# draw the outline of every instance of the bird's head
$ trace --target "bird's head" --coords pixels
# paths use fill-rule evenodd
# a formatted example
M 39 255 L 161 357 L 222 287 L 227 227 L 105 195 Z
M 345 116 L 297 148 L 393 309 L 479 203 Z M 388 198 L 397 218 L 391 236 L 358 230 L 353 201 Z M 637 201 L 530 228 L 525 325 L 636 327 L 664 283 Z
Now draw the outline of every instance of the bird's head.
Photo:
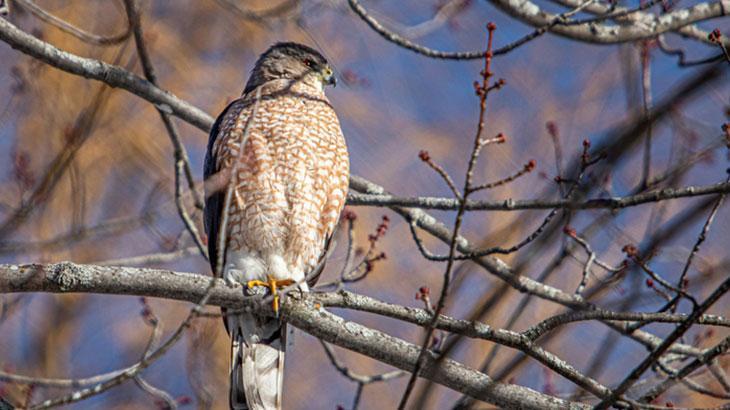
M 315 49 L 301 44 L 290 42 L 282 42 L 272 46 L 260 56 L 252 72 L 245 92 L 249 92 L 260 85 L 269 81 L 281 79 L 289 79 L 306 83 L 322 90 L 327 85 L 336 85 L 336 80 L 332 69 L 325 58 Z

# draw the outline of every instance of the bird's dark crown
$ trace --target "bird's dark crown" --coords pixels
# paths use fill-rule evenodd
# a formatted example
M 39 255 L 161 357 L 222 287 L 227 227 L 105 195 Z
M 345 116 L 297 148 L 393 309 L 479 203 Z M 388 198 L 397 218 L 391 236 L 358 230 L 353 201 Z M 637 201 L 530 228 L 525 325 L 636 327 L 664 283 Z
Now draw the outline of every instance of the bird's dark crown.
M 319 65 L 323 65 L 327 64 L 327 60 L 320 52 L 313 48 L 299 43 L 291 42 L 278 42 L 270 47 L 267 51 L 263 53 L 258 61 L 262 61 L 273 54 L 278 51 L 285 55 L 297 58 L 303 60 L 307 58 L 311 58 Z
M 300 44 L 292 42 L 280 42 L 275 44 L 265 51 L 258 59 L 244 90 L 244 94 L 249 93 L 259 86 L 269 81 L 280 79 L 292 79 L 304 76 L 308 72 L 313 71 L 317 72 L 328 67 L 327 61 L 320 52 L 310 47 Z

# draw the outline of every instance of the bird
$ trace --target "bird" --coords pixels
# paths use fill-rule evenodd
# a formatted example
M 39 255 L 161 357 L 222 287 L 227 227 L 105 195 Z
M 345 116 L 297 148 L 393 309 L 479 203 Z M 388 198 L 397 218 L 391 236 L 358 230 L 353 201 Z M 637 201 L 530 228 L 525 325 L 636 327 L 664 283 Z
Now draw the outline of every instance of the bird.
M 308 46 L 292 42 L 280 42 L 271 46 L 258 58 L 240 97 L 229 104 L 217 118 L 210 132 L 204 166 L 206 193 L 204 216 L 210 262 L 214 273 L 222 276 L 230 286 L 242 286 L 245 295 L 267 290 L 273 297 L 274 318 L 250 313 L 224 314 L 224 323 L 231 340 L 230 389 L 229 400 L 231 409 L 269 410 L 282 408 L 286 328 L 279 316 L 279 288 L 289 286 L 306 293 L 322 272 L 347 194 L 349 179 L 349 154 L 337 114 L 325 94 L 325 86 L 337 84 L 332 67 L 320 52 Z

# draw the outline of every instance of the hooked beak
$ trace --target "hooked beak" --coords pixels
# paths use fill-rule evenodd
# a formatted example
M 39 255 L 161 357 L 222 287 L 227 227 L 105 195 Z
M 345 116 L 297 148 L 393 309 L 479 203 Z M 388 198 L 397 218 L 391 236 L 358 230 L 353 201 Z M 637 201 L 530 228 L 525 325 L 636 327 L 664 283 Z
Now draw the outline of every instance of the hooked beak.
M 336 86 L 337 81 L 332 69 L 329 67 L 327 67 L 323 70 L 322 75 L 323 83 L 327 85 L 332 85 L 333 87 L 337 87 Z

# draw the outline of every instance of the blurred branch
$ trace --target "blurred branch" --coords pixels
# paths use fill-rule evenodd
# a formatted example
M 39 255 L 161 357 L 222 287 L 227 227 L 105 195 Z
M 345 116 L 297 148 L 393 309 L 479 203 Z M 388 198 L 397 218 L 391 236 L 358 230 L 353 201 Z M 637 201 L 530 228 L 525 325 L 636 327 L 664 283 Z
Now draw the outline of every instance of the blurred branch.
M 384 382 L 401 377 L 407 374 L 407 373 L 401 370 L 397 370 L 384 373 L 367 376 L 356 373 L 338 360 L 332 347 L 324 341 L 320 340 L 322 346 L 327 356 L 332 364 L 343 376 L 357 384 L 357 388 L 353 403 L 352 409 L 355 410 L 358 408 L 364 386 L 378 382 Z
M 348 0 L 351 9 L 373 30 L 387 40 L 399 46 L 423 55 L 434 58 L 442 59 L 465 60 L 481 59 L 484 58 L 484 51 L 452 52 L 448 52 L 436 50 L 417 44 L 386 28 L 380 22 L 370 15 L 364 7 L 356 0 Z
M 237 309 L 245 309 L 272 316 L 271 305 L 258 297 L 244 297 L 239 288 L 226 286 L 222 280 L 194 274 L 161 270 L 81 265 L 65 262 L 51 265 L 0 265 L 0 292 L 43 292 L 66 293 L 88 292 L 159 297 L 196 303 L 201 297 L 210 296 L 206 303 Z M 372 299 L 344 292 L 328 294 L 293 294 L 283 301 L 280 313 L 287 322 L 325 341 L 368 356 L 406 371 L 412 371 L 419 356 L 420 347 L 380 332 L 340 318 L 322 309 L 321 306 L 336 306 L 335 302 L 362 307 L 361 303 Z M 588 408 L 580 403 L 572 403 L 519 386 L 493 382 L 489 377 L 449 359 L 443 360 L 440 366 L 434 366 L 436 356 L 429 352 L 419 375 L 476 398 L 501 406 L 539 409 L 562 408 L 569 405 L 579 408 Z M 423 326 L 431 321 L 431 316 L 424 310 L 389 305 L 388 309 L 405 313 L 414 321 L 420 321 Z M 140 366 L 123 374 L 127 379 L 135 376 L 154 359 L 160 357 L 162 349 L 169 348 L 169 341 L 180 335 L 176 332 L 167 342 L 143 359 Z M 116 378 L 98 386 L 116 385 L 124 381 Z M 463 331 L 474 329 L 470 323 Z
M 87 227 L 83 227 L 66 232 L 51 238 L 34 241 L 6 241 L 0 242 L 0 254 L 4 254 L 20 252 L 27 253 L 37 251 L 53 249 L 62 246 L 69 246 L 69 243 L 81 241 L 86 239 L 102 237 L 110 235 L 119 235 L 133 230 L 152 222 L 157 216 L 155 212 L 146 212 L 139 216 L 115 218 L 101 222 L 96 225 Z
M 215 0 L 219 5 L 235 14 L 239 17 L 265 26 L 269 26 L 267 19 L 276 18 L 288 18 L 293 12 L 297 10 L 300 2 L 299 0 L 286 0 L 272 7 L 261 10 L 253 10 L 244 7 L 241 0 Z
M 131 25 L 127 24 L 124 32 L 120 34 L 111 36 L 103 36 L 94 34 L 77 27 L 66 21 L 50 13 L 39 6 L 34 2 L 30 0 L 13 0 L 19 5 L 40 19 L 53 26 L 85 42 L 97 45 L 106 46 L 118 44 L 127 39 L 130 35 L 132 31 Z
M 595 408 L 595 410 L 602 410 L 607 408 L 611 405 L 638 380 L 641 375 L 659 359 L 664 352 L 677 340 L 684 335 L 697 318 L 701 316 L 708 309 L 730 289 L 730 276 L 724 282 L 707 297 L 703 303 L 693 309 L 686 319 L 679 324 L 662 342 L 659 346 L 654 349 L 619 385 L 613 392 L 610 397 L 604 399 Z
M 181 167 L 187 180 L 189 189 L 197 209 L 203 209 L 203 201 L 198 191 L 196 190 L 194 178 L 191 170 L 189 157 L 175 125 L 167 112 L 158 107 L 156 108 L 164 124 L 174 148 L 174 152 L 176 175 L 178 179 L 181 171 L 177 168 Z M 130 27 L 132 27 L 137 51 L 146 79 L 156 86 L 158 86 L 157 76 L 145 41 L 142 29 L 141 17 L 137 2 L 139 0 L 124 0 L 127 12 Z M 194 228 L 188 227 L 195 239 L 200 240 L 197 236 L 197 231 L 193 232 Z M 176 195 L 177 200 L 181 195 Z M 182 165 L 176 163 L 182 161 Z
M 136 376 L 134 379 L 135 382 L 142 390 L 164 403 L 164 406 L 157 405 L 166 410 L 177 410 L 178 406 L 174 398 L 170 394 L 163 390 L 155 387 L 148 382 L 140 376 Z
M 122 258 L 107 260 L 96 262 L 96 264 L 108 266 L 148 265 L 170 262 L 192 255 L 196 254 L 199 249 L 196 245 L 191 247 L 183 248 L 172 252 L 158 253 Z
M 164 111 L 171 113 L 199 128 L 207 131 L 213 123 L 213 118 L 201 110 L 121 67 L 103 62 L 99 60 L 82 57 L 61 50 L 21 30 L 5 19 L 0 19 L 0 39 L 16 49 L 58 69 L 87 78 L 95 79 L 114 87 L 122 88 L 145 99 Z
M 397 31 L 401 33 L 405 37 L 411 39 L 423 37 L 432 33 L 449 22 L 460 13 L 464 12 L 471 4 L 472 0 L 445 0 L 437 3 L 435 12 L 432 18 L 413 25 L 404 25 L 394 21 L 389 23 L 396 27 Z
M 111 88 L 102 84 L 96 91 L 88 105 L 81 110 L 68 131 L 58 130 L 65 133 L 65 144 L 49 164 L 41 180 L 34 189 L 28 199 L 24 202 L 0 223 L 0 240 L 16 232 L 33 212 L 40 210 L 56 188 L 75 158 L 77 153 L 91 136 L 95 125 L 109 98 Z M 0 19 L 0 24 L 6 20 Z
M 174 148 L 175 196 L 175 201 L 181 220 L 193 239 L 203 257 L 208 258 L 207 248 L 202 240 L 195 224 L 189 216 L 182 199 L 182 183 L 181 178 L 184 174 L 195 205 L 199 209 L 203 209 L 203 202 L 196 189 L 193 175 L 190 166 L 190 161 L 186 150 L 181 140 L 175 124 L 169 114 L 159 107 L 156 107 Z M 133 30 L 136 47 L 145 76 L 153 85 L 158 86 L 157 77 L 144 38 L 137 0 L 125 0 L 125 6 L 130 26 Z
M 699 368 L 704 365 L 710 365 L 709 368 L 714 368 L 711 364 L 715 358 L 724 354 L 730 349 L 730 335 L 713 347 L 705 351 L 702 356 L 698 357 L 675 374 L 670 375 L 670 377 L 654 387 L 648 392 L 644 394 L 640 400 L 642 402 L 651 402 L 672 386 Z M 727 385 L 725 387 L 727 392 Z

